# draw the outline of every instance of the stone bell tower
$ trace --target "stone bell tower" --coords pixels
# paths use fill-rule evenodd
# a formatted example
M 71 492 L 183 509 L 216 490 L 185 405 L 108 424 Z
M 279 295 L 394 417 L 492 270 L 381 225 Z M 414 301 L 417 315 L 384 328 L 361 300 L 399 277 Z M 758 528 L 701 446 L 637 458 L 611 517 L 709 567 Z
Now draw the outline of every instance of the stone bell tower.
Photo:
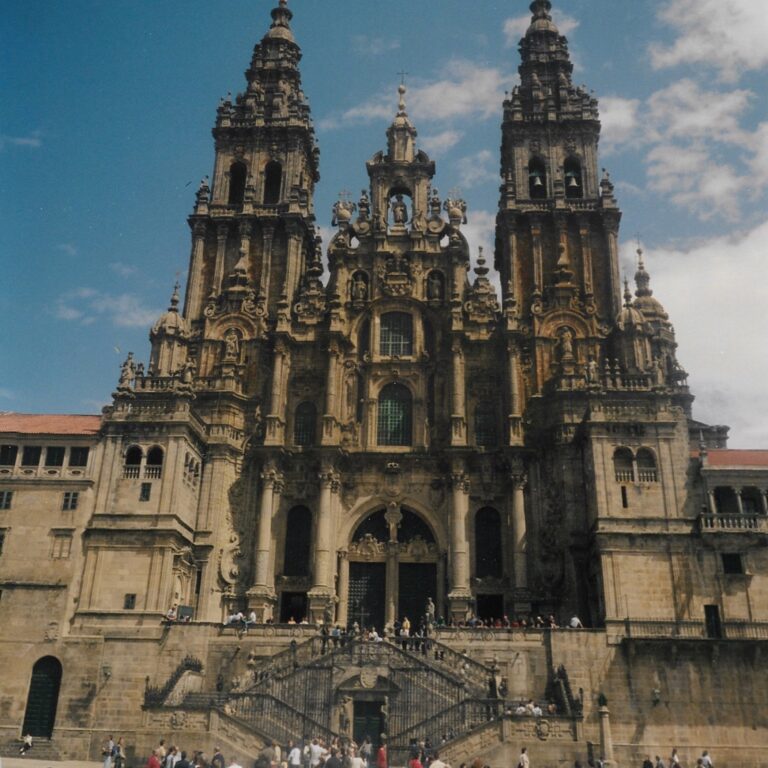
M 531 5 L 532 21 L 520 44 L 522 62 L 519 69 L 521 81 L 504 103 L 501 157 L 502 186 L 497 231 L 496 266 L 501 275 L 511 383 L 509 410 L 511 443 L 522 440 L 520 418 L 528 398 L 541 393 L 548 381 L 557 375 L 580 376 L 591 360 L 600 363 L 610 325 L 620 308 L 620 293 L 617 240 L 620 217 L 609 178 L 599 176 L 597 154 L 600 126 L 596 100 L 586 91 L 573 85 L 571 64 L 566 40 L 552 21 L 550 0 L 535 0 Z

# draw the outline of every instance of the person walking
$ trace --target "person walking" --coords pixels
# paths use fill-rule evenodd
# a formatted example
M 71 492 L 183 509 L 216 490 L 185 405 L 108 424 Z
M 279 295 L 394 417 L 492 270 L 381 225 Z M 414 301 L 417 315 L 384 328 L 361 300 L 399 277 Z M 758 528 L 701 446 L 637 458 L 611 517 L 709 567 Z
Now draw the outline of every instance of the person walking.
M 529 758 L 526 747 L 523 747 L 518 761 L 517 768 L 530 768 L 530 763 Z
M 24 757 L 28 751 L 32 748 L 33 744 L 33 738 L 30 733 L 23 737 L 22 744 L 19 750 L 19 754 Z
M 109 738 L 102 751 L 103 763 L 103 768 L 112 768 L 112 762 L 115 743 L 111 734 Z

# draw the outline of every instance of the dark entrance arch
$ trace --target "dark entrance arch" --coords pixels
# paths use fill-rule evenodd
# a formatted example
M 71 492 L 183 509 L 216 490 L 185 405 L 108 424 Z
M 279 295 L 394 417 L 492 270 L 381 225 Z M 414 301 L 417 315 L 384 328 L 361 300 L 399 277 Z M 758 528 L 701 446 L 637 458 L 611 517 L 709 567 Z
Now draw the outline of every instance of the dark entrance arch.
M 22 733 L 42 738 L 51 738 L 54 728 L 62 674 L 62 666 L 57 658 L 50 656 L 46 656 L 38 660 L 33 667 Z

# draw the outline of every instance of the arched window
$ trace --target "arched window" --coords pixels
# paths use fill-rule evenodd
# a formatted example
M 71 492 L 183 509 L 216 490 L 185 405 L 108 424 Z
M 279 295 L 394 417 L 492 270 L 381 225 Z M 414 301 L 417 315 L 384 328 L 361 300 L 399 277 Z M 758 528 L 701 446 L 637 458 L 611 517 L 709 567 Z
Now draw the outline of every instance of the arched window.
M 310 557 L 312 526 L 312 515 L 309 509 L 303 506 L 291 508 L 287 517 L 283 572 L 287 576 L 308 576 L 310 572 Z
M 125 456 L 123 476 L 127 478 L 138 478 L 143 455 L 141 447 L 136 446 L 130 446 L 126 452 Z
M 282 180 L 282 168 L 281 164 L 275 161 L 270 161 L 265 168 L 264 193 L 264 205 L 274 205 L 280 202 Z
M 244 163 L 240 162 L 234 162 L 230 168 L 229 195 L 228 204 L 236 206 L 242 206 L 244 200 L 245 186 L 246 188 L 247 169 Z
M 381 324 L 380 335 L 380 355 L 385 356 L 409 356 L 413 354 L 413 319 L 410 314 L 401 312 L 390 312 L 382 315 L 380 319 Z
M 150 478 L 160 478 L 162 473 L 162 469 L 164 454 L 162 448 L 155 446 L 148 451 L 145 472 L 145 477 Z
M 298 446 L 309 446 L 314 444 L 316 439 L 316 431 L 317 413 L 315 405 L 312 402 L 306 401 L 298 405 L 295 412 L 294 425 L 294 444 Z
M 652 451 L 646 448 L 640 448 L 637 452 L 636 459 L 638 479 L 639 482 L 657 482 L 658 477 L 656 461 L 655 457 Z
M 412 444 L 412 397 L 408 388 L 401 384 L 395 383 L 390 383 L 381 390 L 378 402 L 377 445 L 388 446 L 406 446 Z
M 497 425 L 493 404 L 488 402 L 479 402 L 475 409 L 475 418 L 474 422 L 475 440 L 476 445 L 482 447 L 491 447 L 497 445 L 498 440 Z
M 23 734 L 41 738 L 50 739 L 53 734 L 62 675 L 62 666 L 58 659 L 52 656 L 47 656 L 38 660 L 33 667 L 22 731 Z
M 430 527 L 420 516 L 406 508 L 401 507 L 402 518 L 397 528 L 397 540 L 401 543 L 406 543 L 418 537 L 422 538 L 426 543 L 435 543 L 435 537 Z M 385 542 L 389 540 L 390 533 L 384 510 L 379 510 L 372 513 L 362 520 L 356 529 L 352 537 L 352 541 L 358 542 L 364 539 L 369 534 L 375 539 L 381 542 Z
M 475 574 L 478 578 L 491 577 L 501 578 L 503 574 L 501 534 L 501 520 L 499 512 L 495 509 L 490 507 L 486 507 L 479 510 L 475 517 Z
M 575 158 L 568 158 L 564 164 L 564 171 L 565 193 L 567 198 L 583 198 L 583 183 L 581 163 Z
M 546 168 L 544 162 L 541 158 L 535 157 L 529 161 L 529 194 L 531 199 L 542 199 L 547 197 L 547 183 Z
M 615 477 L 617 482 L 634 482 L 633 459 L 633 454 L 629 448 L 622 447 L 615 450 L 613 459 L 614 463 Z

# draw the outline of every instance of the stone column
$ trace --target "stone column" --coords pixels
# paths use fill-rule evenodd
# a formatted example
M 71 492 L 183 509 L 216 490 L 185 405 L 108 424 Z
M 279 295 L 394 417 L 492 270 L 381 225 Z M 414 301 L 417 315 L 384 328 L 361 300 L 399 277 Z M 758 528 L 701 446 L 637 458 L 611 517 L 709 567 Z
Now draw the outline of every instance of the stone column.
M 466 408 L 464 355 L 460 339 L 455 339 L 452 346 L 452 369 L 453 379 L 451 420 L 452 424 L 451 445 L 466 445 Z
M 760 493 L 762 509 L 762 514 L 768 516 L 768 490 L 762 490 Z
M 714 515 L 717 514 L 717 507 L 715 491 L 711 489 L 707 491 L 707 495 L 710 513 Z
M 451 615 L 455 622 L 464 620 L 472 598 L 470 587 L 469 552 L 467 533 L 467 521 L 469 509 L 469 480 L 462 466 L 455 466 L 451 476 L 450 544 L 451 583 L 448 597 Z
M 308 595 L 311 620 L 316 624 L 325 620 L 326 613 L 332 604 L 334 597 L 332 566 L 331 558 L 332 554 L 331 546 L 333 527 L 333 495 L 338 493 L 340 480 L 338 472 L 332 467 L 324 467 L 319 475 L 320 485 L 320 493 L 313 558 L 313 585 Z
M 531 217 L 531 234 L 533 251 L 534 281 L 534 293 L 541 295 L 543 283 L 543 261 L 541 231 L 541 220 L 537 217 Z
M 285 411 L 288 375 L 290 368 L 290 350 L 282 339 L 278 339 L 275 346 L 273 361 L 272 384 L 270 398 L 270 411 L 266 418 L 266 428 L 264 445 L 280 445 L 284 442 Z
M 335 442 L 338 411 L 338 394 L 339 360 L 340 354 L 337 342 L 332 341 L 328 351 L 328 363 L 326 383 L 326 389 L 325 408 L 323 416 L 323 431 L 321 439 L 322 444 L 331 444 Z
M 604 765 L 609 767 L 615 764 L 614 759 L 612 736 L 610 722 L 610 713 L 607 705 L 599 706 L 598 712 L 599 716 L 600 746 L 600 756 Z
M 509 412 L 508 417 L 509 445 L 520 445 L 522 441 L 522 421 L 520 401 L 519 352 L 516 342 L 509 341 L 507 348 L 508 354 L 508 360 Z
M 259 298 L 266 301 L 268 297 L 269 293 L 270 273 L 271 265 L 272 247 L 274 235 L 274 226 L 270 223 L 263 223 L 262 228 L 263 244 L 261 273 L 259 287 Z
M 261 491 L 254 563 L 254 578 L 253 585 L 248 594 L 250 609 L 255 611 L 260 622 L 270 618 L 273 607 L 276 601 L 272 574 L 270 569 L 272 546 L 272 523 L 274 512 L 279 506 L 279 501 L 283 488 L 283 477 L 274 466 L 266 465 L 261 474 L 262 487 Z
M 392 627 L 397 617 L 399 586 L 399 545 L 397 541 L 389 541 L 386 545 L 386 577 L 385 622 L 387 626 Z M 412 618 L 414 629 L 417 627 L 416 617 Z
M 610 221 L 606 219 L 605 226 L 607 234 L 607 238 L 609 262 L 610 287 L 612 307 L 612 317 L 617 316 L 621 308 L 621 288 L 619 274 L 618 231 L 618 220 Z
M 740 515 L 744 515 L 744 511 L 742 497 L 742 488 L 734 488 L 733 490 L 736 497 L 738 511 Z
M 342 627 L 346 627 L 348 623 L 349 576 L 350 567 L 347 549 L 342 549 L 338 551 L 338 575 L 337 594 L 338 600 L 336 616 L 336 623 Z
M 195 319 L 200 313 L 202 306 L 203 274 L 203 267 L 206 226 L 204 222 L 196 221 L 193 226 L 193 240 L 190 261 L 189 281 L 187 286 L 184 310 L 184 317 Z
M 584 293 L 587 297 L 591 297 L 594 292 L 593 286 L 592 265 L 591 245 L 590 240 L 590 223 L 588 218 L 584 217 L 579 220 L 579 229 L 582 257 Z
M 245 261 L 246 275 L 250 283 L 251 277 L 251 263 L 250 250 L 252 225 L 250 221 L 246 220 L 241 220 L 239 225 L 240 245 L 239 251 L 241 256 Z
M 224 274 L 226 257 L 226 246 L 228 234 L 228 224 L 220 224 L 217 228 L 217 248 L 212 293 L 218 295 L 221 291 Z
M 526 476 L 521 472 L 511 476 L 513 488 L 512 501 L 512 530 L 514 565 L 515 589 L 520 590 L 527 589 L 527 538 L 526 531 L 525 498 Z

